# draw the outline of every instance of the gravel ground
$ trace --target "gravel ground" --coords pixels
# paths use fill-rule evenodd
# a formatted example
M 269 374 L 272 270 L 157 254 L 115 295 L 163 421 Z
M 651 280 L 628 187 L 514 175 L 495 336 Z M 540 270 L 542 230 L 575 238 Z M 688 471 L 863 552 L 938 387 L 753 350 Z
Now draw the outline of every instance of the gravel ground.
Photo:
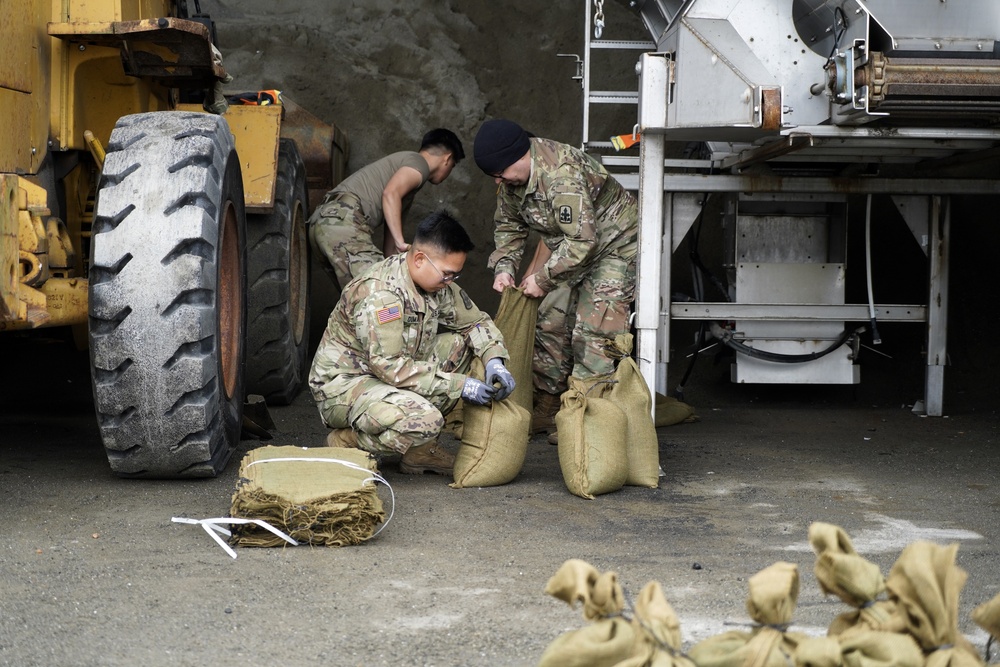
M 154 482 L 116 479 L 108 470 L 96 430 L 84 359 L 52 343 L 20 348 L 15 359 L 32 360 L 32 350 L 72 372 L 50 394 L 59 415 L 11 387 L 4 391 L 0 449 L 2 554 L 0 566 L 0 664 L 89 666 L 286 664 L 531 665 L 561 632 L 585 625 L 580 613 L 543 593 L 546 581 L 567 558 L 583 558 L 602 570 L 615 570 L 631 597 L 649 580 L 659 580 L 680 617 L 685 646 L 726 629 L 725 622 L 746 622 L 747 577 L 779 559 L 797 564 L 803 585 L 794 622 L 800 631 L 818 634 L 845 606 L 821 595 L 812 572 L 813 557 L 806 540 L 808 525 L 816 520 L 839 524 L 853 536 L 857 549 L 887 572 L 902 548 L 917 538 L 960 545 L 958 564 L 970 574 L 960 605 L 960 627 L 981 647 L 987 637 L 968 620 L 970 608 L 1000 592 L 1000 494 L 996 488 L 998 424 L 995 408 L 967 409 L 943 419 L 920 419 L 898 401 L 872 402 L 868 391 L 837 388 L 734 387 L 707 379 L 694 389 L 700 421 L 659 429 L 661 461 L 666 474 L 658 489 L 627 488 L 589 501 L 572 496 L 563 483 L 555 448 L 536 436 L 521 474 L 508 486 L 452 490 L 441 476 L 401 476 L 390 463 L 383 468 L 396 496 L 394 517 L 381 534 L 365 545 L 343 548 L 240 549 L 234 561 L 198 527 L 171 523 L 171 517 L 224 517 L 235 485 L 236 460 L 215 480 Z M 270 410 L 278 428 L 273 444 L 317 445 L 325 434 L 310 399 L 304 394 L 291 406 Z M 235 458 L 264 443 L 245 440 Z

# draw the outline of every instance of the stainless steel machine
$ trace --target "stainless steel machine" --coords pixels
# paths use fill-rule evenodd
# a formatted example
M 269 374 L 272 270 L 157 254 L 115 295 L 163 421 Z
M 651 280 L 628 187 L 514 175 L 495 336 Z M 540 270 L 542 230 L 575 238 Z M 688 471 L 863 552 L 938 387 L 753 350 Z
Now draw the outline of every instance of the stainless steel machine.
M 1000 192 L 996 169 L 985 178 L 974 167 L 997 158 L 1000 133 L 1000 3 L 995 0 L 618 0 L 641 18 L 654 45 L 638 57 L 637 133 L 641 136 L 638 172 L 617 177 L 639 193 L 641 233 L 636 317 L 639 365 L 649 385 L 665 393 L 672 321 L 695 320 L 710 323 L 714 336 L 737 352 L 731 379 L 749 383 L 859 383 L 858 351 L 862 340 L 877 342 L 879 322 L 909 322 L 926 327 L 925 411 L 929 415 L 942 415 L 947 333 L 949 246 L 952 196 Z M 872 198 L 890 198 L 928 262 L 926 298 L 921 303 L 879 304 L 871 282 L 871 261 L 892 262 L 892 257 L 873 257 L 868 235 L 881 222 L 871 217 Z M 726 295 L 712 300 L 672 301 L 671 259 L 698 217 L 711 215 L 721 226 L 725 247 Z M 849 239 L 864 244 L 864 264 L 849 267 L 867 280 L 867 303 L 846 303 L 848 206 L 865 208 L 865 239 Z M 664 146 L 673 141 L 699 142 L 698 156 L 668 160 Z

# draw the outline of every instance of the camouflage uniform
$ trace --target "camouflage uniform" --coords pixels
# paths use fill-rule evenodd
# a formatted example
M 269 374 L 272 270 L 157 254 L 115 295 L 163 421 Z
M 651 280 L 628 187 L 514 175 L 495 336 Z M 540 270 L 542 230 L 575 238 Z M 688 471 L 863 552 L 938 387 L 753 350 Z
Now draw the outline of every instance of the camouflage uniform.
M 613 361 L 604 350 L 617 334 L 627 331 L 630 307 L 634 296 L 638 225 L 637 201 L 592 157 L 573 147 L 542 138 L 531 138 L 531 174 L 525 186 L 500 185 L 494 222 L 496 249 L 488 260 L 495 273 L 515 274 L 530 230 L 537 231 L 552 254 L 538 274 L 537 285 L 549 293 L 540 308 L 534 360 L 534 385 L 549 393 L 560 393 L 567 388 L 567 374 L 571 362 L 573 376 L 585 378 L 613 371 Z
M 324 268 L 332 271 L 339 285 L 344 287 L 354 276 L 358 276 L 383 258 L 383 253 L 376 248 L 372 240 L 372 230 L 367 216 L 363 213 L 357 197 L 349 193 L 330 192 L 315 212 L 309 226 L 310 242 L 319 252 Z
M 325 424 L 333 428 L 354 428 L 361 448 L 374 453 L 404 453 L 409 449 L 435 441 L 444 424 L 444 416 L 457 404 L 474 355 L 485 361 L 495 357 L 509 358 L 502 336 L 488 315 L 478 309 L 464 291 L 454 283 L 436 293 L 425 293 L 413 284 L 406 263 L 406 254 L 398 254 L 373 265 L 366 275 L 348 284 L 331 315 L 310 370 L 309 385 Z
M 328 272 L 332 271 L 340 287 L 345 287 L 352 279 L 361 275 L 371 266 L 384 258 L 383 252 L 375 244 L 374 235 L 379 226 L 385 223 L 382 207 L 382 193 L 394 173 L 403 166 L 414 168 L 421 176 L 421 185 L 403 196 L 401 214 L 405 216 L 417 193 L 430 177 L 427 162 L 417 151 L 401 151 L 384 157 L 352 174 L 326 195 L 309 220 L 309 233 L 312 247 L 317 250 L 321 264 Z

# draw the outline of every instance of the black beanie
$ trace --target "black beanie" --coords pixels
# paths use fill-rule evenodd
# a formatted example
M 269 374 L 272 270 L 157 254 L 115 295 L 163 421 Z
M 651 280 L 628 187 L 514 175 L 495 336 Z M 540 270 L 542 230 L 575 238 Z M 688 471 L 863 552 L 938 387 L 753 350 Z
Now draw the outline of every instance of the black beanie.
M 488 175 L 493 176 L 500 173 L 527 153 L 530 148 L 529 133 L 515 122 L 503 119 L 493 119 L 485 122 L 480 128 L 474 140 L 474 159 L 479 168 Z

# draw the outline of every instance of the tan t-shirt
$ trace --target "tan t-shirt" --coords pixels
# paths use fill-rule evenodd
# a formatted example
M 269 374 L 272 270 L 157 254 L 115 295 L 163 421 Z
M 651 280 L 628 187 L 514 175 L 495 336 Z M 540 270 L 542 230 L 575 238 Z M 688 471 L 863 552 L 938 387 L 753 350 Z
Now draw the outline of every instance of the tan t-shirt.
M 415 168 L 421 175 L 421 184 L 402 198 L 402 211 L 404 215 L 411 205 L 416 193 L 430 177 L 428 163 L 419 152 L 409 151 L 401 151 L 386 156 L 366 166 L 350 175 L 334 188 L 334 192 L 354 194 L 360 200 L 362 211 L 367 218 L 370 226 L 374 230 L 384 223 L 382 204 L 382 194 L 390 179 L 403 166 Z

